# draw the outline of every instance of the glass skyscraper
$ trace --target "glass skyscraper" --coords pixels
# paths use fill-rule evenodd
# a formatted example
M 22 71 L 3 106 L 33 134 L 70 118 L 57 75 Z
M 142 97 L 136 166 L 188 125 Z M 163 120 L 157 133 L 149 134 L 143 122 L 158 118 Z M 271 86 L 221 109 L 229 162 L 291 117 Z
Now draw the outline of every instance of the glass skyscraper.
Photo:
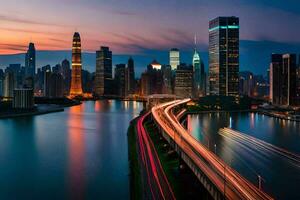
M 210 95 L 234 96 L 238 96 L 239 86 L 239 18 L 235 17 L 219 17 L 210 21 L 209 26 L 209 89 Z
M 111 84 L 110 80 L 112 80 L 112 53 L 109 49 L 109 47 L 101 47 L 99 51 L 96 52 L 96 68 L 95 87 L 95 92 L 96 96 L 102 96 L 105 94 L 111 94 Z
M 25 74 L 26 78 L 29 77 L 34 77 L 36 68 L 36 52 L 34 43 L 30 43 L 26 54 L 25 57 Z

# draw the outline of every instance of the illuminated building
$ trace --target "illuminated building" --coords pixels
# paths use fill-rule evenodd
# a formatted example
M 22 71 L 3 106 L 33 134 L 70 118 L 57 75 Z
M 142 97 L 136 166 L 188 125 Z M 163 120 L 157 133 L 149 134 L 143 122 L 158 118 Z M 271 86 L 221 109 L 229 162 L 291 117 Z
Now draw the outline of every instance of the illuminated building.
M 78 32 L 75 32 L 73 38 L 72 57 L 72 67 L 71 84 L 70 95 L 75 96 L 80 96 L 83 94 L 82 87 L 82 77 L 81 73 L 82 69 L 81 47 L 81 41 L 80 36 Z
M 34 93 L 32 88 L 30 89 L 26 88 L 28 89 L 21 88 L 23 89 L 14 89 L 13 102 L 13 108 L 18 109 L 30 109 L 34 108 Z
M 36 68 L 36 52 L 35 48 L 34 43 L 30 43 L 26 54 L 25 57 L 25 76 L 28 77 L 34 77 Z
M 175 48 L 174 48 L 170 50 L 169 55 L 169 63 L 172 69 L 172 70 L 176 70 L 178 65 L 180 64 L 180 54 L 179 49 Z
M 209 26 L 209 90 L 211 95 L 234 96 L 238 96 L 239 86 L 239 18 L 235 17 L 219 17 L 210 21 Z
M 194 81 L 194 95 L 195 97 L 204 96 L 206 93 L 206 79 L 205 74 L 203 61 L 202 61 L 198 52 L 197 53 L 196 44 L 196 36 L 195 39 L 195 47 L 193 57 L 193 63 Z
M 111 84 L 112 76 L 112 53 L 109 49 L 109 47 L 101 47 L 99 51 L 96 52 L 96 66 L 95 85 L 95 95 L 97 96 L 101 96 L 105 95 L 113 93 L 112 92 Z
M 151 65 L 153 69 L 160 70 L 161 70 L 161 64 L 159 63 L 155 60 L 153 60 L 151 64 L 149 65 Z
M 175 78 L 175 90 L 174 88 L 175 95 L 183 98 L 190 97 L 192 97 L 193 91 L 193 66 L 189 66 L 185 64 L 180 64 L 177 68 Z

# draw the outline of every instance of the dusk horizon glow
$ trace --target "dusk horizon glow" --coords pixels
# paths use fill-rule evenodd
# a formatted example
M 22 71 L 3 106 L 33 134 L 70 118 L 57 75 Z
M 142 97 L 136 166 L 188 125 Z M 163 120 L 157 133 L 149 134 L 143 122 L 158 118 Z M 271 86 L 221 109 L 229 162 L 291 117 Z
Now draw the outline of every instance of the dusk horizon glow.
M 213 2 L 190 0 L 183 2 L 175 0 L 166 2 L 162 2 L 157 0 L 149 1 L 128 0 L 120 2 L 115 0 L 109 2 L 92 0 L 88 2 L 81 0 L 46 1 L 30 0 L 23 2 L 14 0 L 4 2 L 0 10 L 0 30 L 1 34 L 0 43 L 0 54 L 10 54 L 21 53 L 25 51 L 30 41 L 34 42 L 38 50 L 70 50 L 72 35 L 77 30 L 82 36 L 82 47 L 84 52 L 94 52 L 101 46 L 110 46 L 114 53 L 121 54 L 140 54 L 149 49 L 158 50 L 167 50 L 173 47 L 177 47 L 185 50 L 193 46 L 193 38 L 196 33 L 198 40 L 198 48 L 202 51 L 207 51 L 208 39 L 208 21 L 218 16 L 236 16 L 240 18 L 240 39 L 246 41 L 268 41 L 289 44 L 299 43 L 300 28 L 296 27 L 294 23 L 300 21 L 299 7 L 297 1 L 291 0 L 282 5 L 279 0 L 270 2 L 263 0 L 257 0 L 249 2 L 245 0 L 239 1 L 230 0 Z

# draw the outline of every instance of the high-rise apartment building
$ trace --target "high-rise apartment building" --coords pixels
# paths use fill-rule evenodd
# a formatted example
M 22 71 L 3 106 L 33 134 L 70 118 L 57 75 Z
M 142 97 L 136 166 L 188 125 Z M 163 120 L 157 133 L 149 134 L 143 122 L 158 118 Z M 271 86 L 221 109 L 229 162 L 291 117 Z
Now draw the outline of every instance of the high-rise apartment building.
M 239 18 L 235 17 L 219 17 L 214 19 L 209 22 L 209 90 L 211 95 L 238 96 L 239 86 Z

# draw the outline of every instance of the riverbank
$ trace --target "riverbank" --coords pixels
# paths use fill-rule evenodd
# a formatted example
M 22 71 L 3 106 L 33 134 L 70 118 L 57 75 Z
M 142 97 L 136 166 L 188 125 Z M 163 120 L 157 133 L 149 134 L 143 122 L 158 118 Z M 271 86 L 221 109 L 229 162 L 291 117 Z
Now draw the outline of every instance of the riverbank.
M 129 177 L 130 185 L 130 199 L 135 200 L 143 199 L 142 198 L 142 186 L 141 167 L 138 159 L 137 138 L 136 128 L 137 118 L 136 118 L 131 121 L 127 131 L 128 145 L 128 151 L 129 165 L 130 173 Z
M 207 114 L 212 113 L 243 113 L 247 112 L 256 113 L 269 116 L 270 117 L 272 117 L 280 119 L 287 120 L 291 121 L 300 122 L 300 118 L 296 118 L 292 115 L 286 115 L 282 114 L 274 113 L 276 111 L 270 111 L 258 109 L 248 109 L 246 110 L 222 110 L 204 111 L 187 111 L 183 114 L 181 118 L 185 117 L 187 115 Z
M 60 106 L 54 105 L 38 105 L 37 107 L 31 110 L 20 111 L 12 110 L 8 112 L 2 113 L 0 113 L 0 119 L 14 118 L 18 117 L 33 116 L 47 114 L 57 112 L 63 112 L 64 110 L 64 108 Z

